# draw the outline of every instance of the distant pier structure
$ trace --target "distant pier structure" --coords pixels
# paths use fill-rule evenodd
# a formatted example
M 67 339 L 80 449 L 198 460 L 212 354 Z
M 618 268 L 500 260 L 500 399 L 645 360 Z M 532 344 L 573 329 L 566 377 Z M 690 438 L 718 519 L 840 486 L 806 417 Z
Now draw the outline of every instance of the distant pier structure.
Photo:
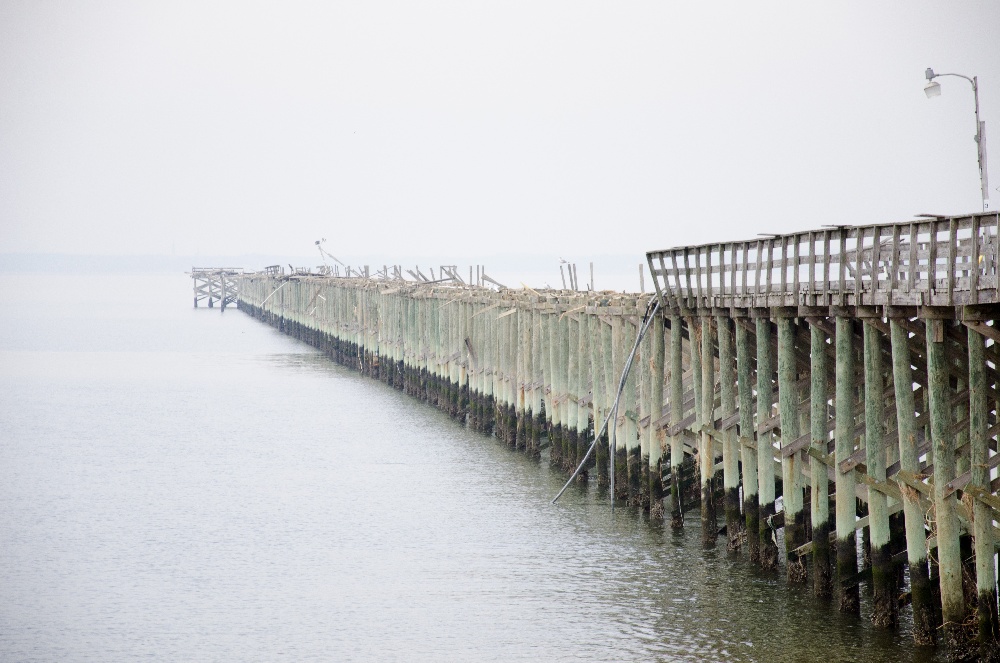
M 196 309 L 203 300 L 212 309 L 217 301 L 223 311 L 227 305 L 236 304 L 239 284 L 238 279 L 243 272 L 243 268 L 224 267 L 218 268 L 192 267 L 190 274 L 193 282 L 193 304 Z
M 956 660 L 998 660 L 1000 645 L 996 568 L 1000 517 L 1000 415 L 1000 292 L 997 212 L 870 226 L 844 226 L 646 253 L 656 295 L 509 287 L 442 268 L 439 278 L 404 279 L 402 269 L 356 270 L 353 277 L 274 270 L 236 274 L 238 308 L 325 351 L 332 359 L 442 408 L 457 420 L 570 473 L 582 465 L 581 477 L 609 488 L 617 501 L 682 530 L 686 513 L 697 513 L 702 542 L 713 547 L 722 535 L 730 553 L 785 577 L 849 613 L 861 614 L 860 587 L 867 586 L 873 599 L 864 616 L 883 629 L 910 619 L 917 643 L 943 645 Z

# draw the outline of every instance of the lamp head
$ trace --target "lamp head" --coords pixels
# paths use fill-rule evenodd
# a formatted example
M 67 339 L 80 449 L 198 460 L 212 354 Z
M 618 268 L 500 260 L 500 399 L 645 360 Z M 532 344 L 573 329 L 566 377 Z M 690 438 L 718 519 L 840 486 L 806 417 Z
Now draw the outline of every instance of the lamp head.
M 939 83 L 933 81 L 929 81 L 927 85 L 925 86 L 924 91 L 928 99 L 929 98 L 933 98 L 941 95 L 941 87 Z

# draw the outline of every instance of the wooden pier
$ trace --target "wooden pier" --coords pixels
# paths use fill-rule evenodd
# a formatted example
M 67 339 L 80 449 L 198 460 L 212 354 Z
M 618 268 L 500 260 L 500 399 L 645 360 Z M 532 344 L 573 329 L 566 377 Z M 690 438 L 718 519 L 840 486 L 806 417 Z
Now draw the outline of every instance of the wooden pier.
M 225 267 L 221 268 L 192 267 L 190 274 L 193 282 L 194 297 L 193 302 L 196 309 L 201 301 L 206 301 L 209 308 L 213 308 L 216 301 L 223 311 L 227 306 L 236 303 L 239 284 L 238 280 L 243 271 L 242 268 Z
M 727 549 L 767 569 L 782 569 L 789 580 L 860 615 L 860 587 L 867 584 L 873 597 L 870 619 L 879 627 L 895 628 L 903 610 L 911 610 L 917 643 L 940 643 L 956 658 L 995 660 L 1000 654 L 996 567 L 1000 514 L 997 435 L 1000 392 L 1000 281 L 997 274 L 1000 215 L 987 213 L 888 225 L 833 227 L 790 235 L 648 252 L 656 297 L 602 292 L 543 291 L 404 281 L 397 271 L 379 278 L 257 272 L 237 275 L 239 308 L 323 350 L 339 362 L 438 406 L 457 420 L 536 457 L 546 451 L 553 468 L 571 473 L 586 455 L 594 432 L 615 409 L 609 436 L 602 435 L 581 476 L 615 488 L 614 498 L 682 529 L 685 511 L 698 507 L 702 541 L 712 547 L 724 531 Z M 624 384 L 618 381 L 646 320 L 649 324 Z

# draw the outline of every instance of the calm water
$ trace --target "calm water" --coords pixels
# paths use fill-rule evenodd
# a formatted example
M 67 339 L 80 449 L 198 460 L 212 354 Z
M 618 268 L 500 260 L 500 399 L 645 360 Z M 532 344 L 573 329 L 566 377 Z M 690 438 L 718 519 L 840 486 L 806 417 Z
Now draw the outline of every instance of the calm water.
M 685 536 L 653 528 L 625 509 L 612 516 L 594 490 L 571 490 L 556 507 L 548 502 L 560 486 L 559 476 L 486 438 L 463 429 L 432 408 L 332 364 L 313 350 L 233 310 L 191 309 L 189 280 L 183 275 L 80 276 L 0 275 L 0 661 L 236 661 L 704 661 L 922 661 L 906 634 L 886 634 L 819 604 L 805 590 L 788 588 L 780 577 L 758 574 L 742 559 L 700 549 L 696 514 Z

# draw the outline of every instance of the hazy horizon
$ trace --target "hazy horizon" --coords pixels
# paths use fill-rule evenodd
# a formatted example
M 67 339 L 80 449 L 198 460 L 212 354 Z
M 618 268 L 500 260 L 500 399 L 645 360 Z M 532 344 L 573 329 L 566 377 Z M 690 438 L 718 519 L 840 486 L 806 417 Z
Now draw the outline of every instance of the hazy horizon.
M 461 264 L 484 254 L 556 256 L 583 265 L 596 252 L 640 256 L 650 250 L 846 224 L 901 222 L 921 213 L 960 214 L 981 210 L 971 85 L 959 78 L 941 77 L 941 97 L 924 98 L 924 69 L 977 76 L 988 151 L 1000 155 L 1000 2 L 811 4 L 782 1 L 750 5 L 729 0 L 702 3 L 492 2 L 242 3 L 227 1 L 152 3 L 98 0 L 67 4 L 17 0 L 0 4 L 0 252 L 137 255 L 309 255 L 320 237 L 330 252 L 353 265 L 355 256 L 449 256 Z M 991 187 L 994 209 L 1000 205 L 1000 162 Z

